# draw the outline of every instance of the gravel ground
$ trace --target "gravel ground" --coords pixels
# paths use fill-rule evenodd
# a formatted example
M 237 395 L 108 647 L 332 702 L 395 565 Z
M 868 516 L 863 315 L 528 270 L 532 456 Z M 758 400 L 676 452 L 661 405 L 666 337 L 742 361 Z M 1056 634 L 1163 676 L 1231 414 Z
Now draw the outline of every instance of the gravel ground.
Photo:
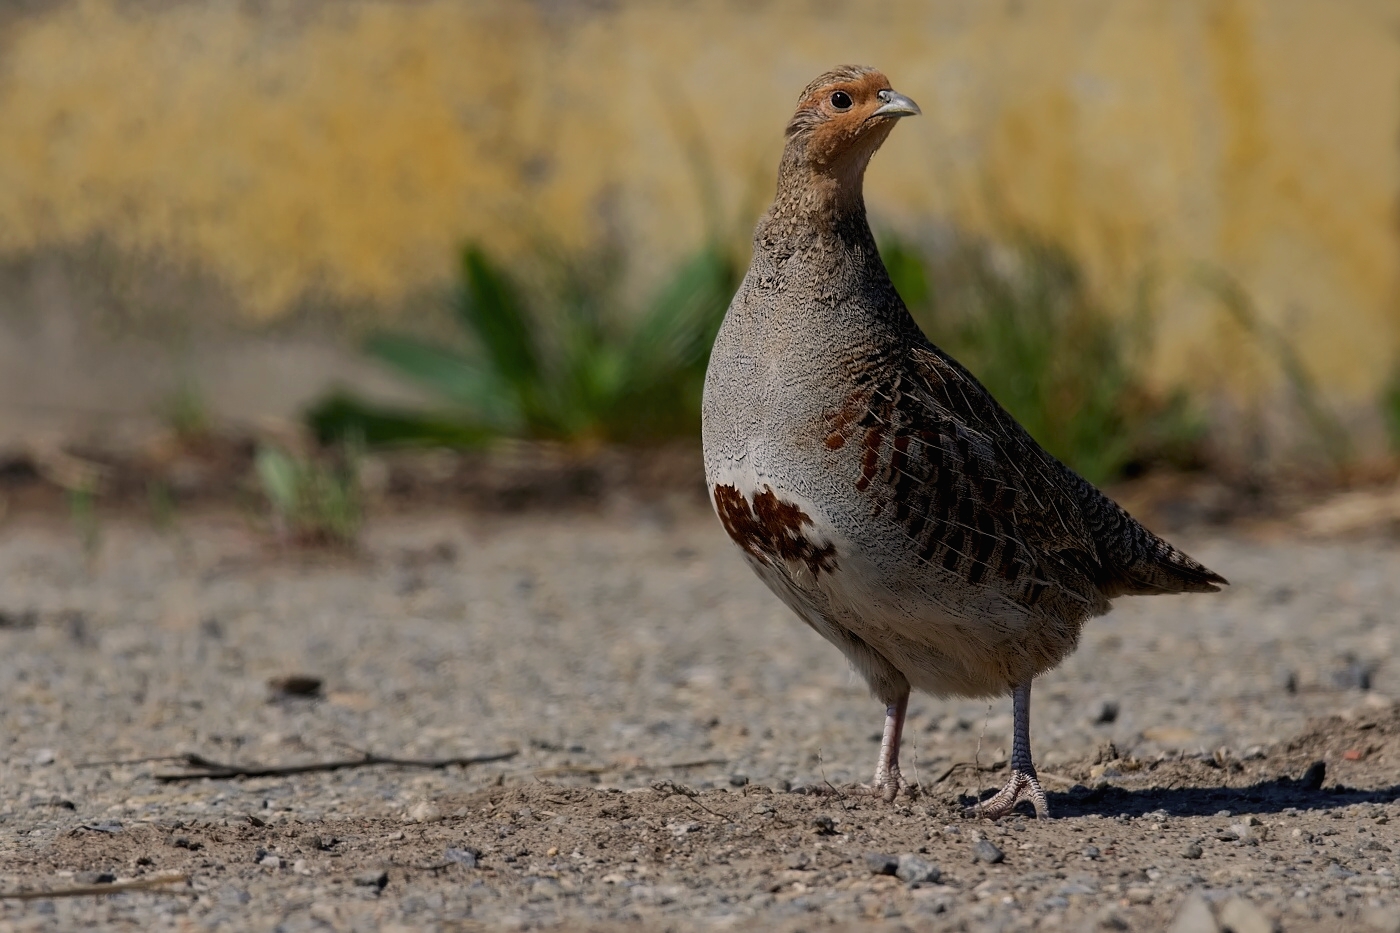
M 1400 601 L 1400 550 L 1383 542 L 1300 543 L 1284 533 L 1182 535 L 1183 545 L 1236 583 L 1223 595 L 1129 600 L 1087 629 L 1080 652 L 1037 684 L 1032 733 L 1055 820 L 965 821 L 960 806 L 997 785 L 1009 742 L 1009 704 L 914 698 L 906 742 L 923 794 L 890 807 L 858 793 L 875 759 L 883 713 L 833 650 L 790 615 L 749 572 L 707 512 L 682 505 L 515 517 L 440 514 L 378 518 L 357 557 L 274 551 L 236 516 L 193 515 L 163 534 L 139 522 L 110 522 L 90 559 L 66 525 L 12 519 L 0 547 L 0 932 L 76 928 L 347 930 L 532 928 L 635 929 L 1103 929 L 1400 931 L 1400 714 L 1387 696 L 1400 693 L 1395 607 Z M 427 759 L 513 752 L 508 760 L 435 769 L 376 766 L 297 775 L 168 781 L 187 752 L 238 764 L 297 764 L 373 754 Z M 109 895 L 7 899 L 13 893 L 177 876 L 187 880 Z M 323 679 L 313 696 L 285 695 L 268 684 L 293 674 Z

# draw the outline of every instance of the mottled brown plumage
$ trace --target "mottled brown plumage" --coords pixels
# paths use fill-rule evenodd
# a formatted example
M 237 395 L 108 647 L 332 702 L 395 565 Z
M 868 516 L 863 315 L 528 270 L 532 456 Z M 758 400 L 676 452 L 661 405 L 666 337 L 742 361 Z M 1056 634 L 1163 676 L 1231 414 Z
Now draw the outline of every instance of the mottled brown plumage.
M 717 514 L 756 571 L 806 622 L 843 651 L 887 706 L 887 726 L 874 786 L 891 798 L 899 790 L 898 745 L 909 689 L 971 696 L 1014 695 L 1013 779 L 984 812 L 998 817 L 1026 796 L 1046 810 L 1028 750 L 1029 683 L 1074 650 L 1082 624 L 1122 595 L 1213 591 L 1224 580 L 1145 529 L 1115 503 L 1043 450 L 963 367 L 925 339 L 890 283 L 867 223 L 861 185 L 866 165 L 899 118 L 919 111 L 872 68 L 846 67 L 827 73 L 805 88 L 788 129 L 774 203 L 755 231 L 753 261 L 720 330 L 707 374 L 703 415 L 706 468 Z

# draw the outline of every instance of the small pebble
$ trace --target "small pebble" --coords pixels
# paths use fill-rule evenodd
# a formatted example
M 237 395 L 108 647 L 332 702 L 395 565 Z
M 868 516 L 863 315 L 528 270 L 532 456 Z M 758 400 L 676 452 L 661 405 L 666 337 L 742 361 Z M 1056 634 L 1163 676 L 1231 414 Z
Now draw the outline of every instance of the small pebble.
M 973 846 L 973 852 L 974 860 L 992 864 L 1001 863 L 1005 857 L 1003 851 L 988 839 L 978 839 Z
M 465 868 L 477 868 L 481 854 L 480 851 L 470 847 L 455 848 L 451 846 L 444 851 L 444 856 L 448 861 L 461 865 Z
M 898 869 L 898 859 L 891 855 L 880 853 L 867 853 L 864 858 L 867 866 L 872 873 L 879 875 L 895 875 Z
M 1181 854 L 1183 858 L 1194 860 L 1202 858 L 1203 852 L 1203 848 L 1194 842 L 1187 845 Z
M 1085 846 L 1081 853 L 1084 858 L 1092 860 L 1100 858 L 1101 852 L 1097 846 Z
M 426 823 L 440 821 L 444 816 L 440 809 L 428 801 L 420 801 L 409 808 L 406 814 L 406 820 L 415 823 Z
M 1208 905 L 1200 895 L 1193 892 L 1186 896 L 1168 929 L 1168 933 L 1218 933 L 1219 929 Z
M 1119 717 L 1120 707 L 1118 702 L 1114 700 L 1100 700 L 1091 718 L 1094 725 L 1105 725 L 1115 723 Z
M 818 835 L 832 836 L 836 834 L 835 822 L 830 816 L 824 815 L 818 815 L 813 820 L 813 825 Z
M 794 851 L 787 856 L 785 863 L 787 868 L 793 870 L 804 870 L 809 868 L 811 864 L 811 858 L 806 852 L 800 851 Z
M 361 873 L 354 877 L 354 883 L 359 886 L 372 887 L 382 890 L 388 885 L 388 876 L 387 871 L 380 870 Z
M 1334 672 L 1332 676 L 1333 685 L 1340 689 L 1356 689 L 1365 691 L 1371 689 L 1373 675 L 1376 665 L 1372 662 L 1365 662 L 1352 655 L 1347 655 L 1343 661 L 1343 666 Z
M 1321 789 L 1326 777 L 1326 762 L 1320 760 L 1312 763 L 1307 769 L 1299 780 L 1299 784 L 1302 789 L 1309 791 L 1316 791 Z
M 261 858 L 257 863 L 261 866 L 275 870 L 280 869 L 282 865 L 282 860 L 278 855 L 268 854 Z
M 927 883 L 937 883 L 941 878 L 941 870 L 936 866 L 913 854 L 901 854 L 898 859 L 897 868 L 895 872 L 896 877 L 908 884 Z
M 1131 928 L 1127 921 L 1119 915 L 1111 908 L 1105 908 L 1098 921 L 1098 929 L 1112 931 L 1129 931 Z
M 1219 919 L 1220 926 L 1234 933 L 1274 933 L 1274 924 L 1257 906 L 1244 898 L 1236 896 L 1226 901 L 1220 910 Z
M 269 679 L 268 686 L 274 699 L 283 698 L 317 698 L 322 696 L 323 679 L 314 675 L 295 674 Z
M 111 872 L 81 872 L 74 875 L 74 881 L 80 884 L 89 885 L 113 884 L 116 880 L 116 875 Z

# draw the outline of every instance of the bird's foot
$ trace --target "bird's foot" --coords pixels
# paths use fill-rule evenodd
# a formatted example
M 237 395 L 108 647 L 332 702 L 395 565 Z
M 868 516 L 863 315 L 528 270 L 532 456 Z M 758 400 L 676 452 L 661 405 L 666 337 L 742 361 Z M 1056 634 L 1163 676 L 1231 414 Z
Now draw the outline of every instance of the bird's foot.
M 1033 805 L 1037 819 L 1047 819 L 1049 815 L 1047 798 L 1034 770 L 1013 770 L 1005 786 L 994 796 L 967 809 L 966 816 L 975 818 L 979 817 L 995 820 L 1007 815 L 1023 800 L 1029 800 Z
M 918 789 L 906 781 L 902 775 L 897 765 L 887 769 L 883 768 L 877 771 L 870 785 L 870 793 L 886 802 L 891 803 L 902 793 L 912 797 L 916 795 Z

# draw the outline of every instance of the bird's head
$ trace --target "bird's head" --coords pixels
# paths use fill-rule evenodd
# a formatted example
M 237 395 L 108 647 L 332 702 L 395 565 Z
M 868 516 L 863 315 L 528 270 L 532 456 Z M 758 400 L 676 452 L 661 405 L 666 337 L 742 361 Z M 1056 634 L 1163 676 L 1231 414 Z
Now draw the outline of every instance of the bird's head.
M 797 109 L 788 125 L 784 161 L 790 167 L 830 176 L 839 182 L 848 181 L 857 185 L 871 157 L 887 137 L 899 118 L 922 113 L 914 101 L 892 89 L 886 76 L 875 69 L 863 66 L 843 66 L 819 76 L 802 92 Z

